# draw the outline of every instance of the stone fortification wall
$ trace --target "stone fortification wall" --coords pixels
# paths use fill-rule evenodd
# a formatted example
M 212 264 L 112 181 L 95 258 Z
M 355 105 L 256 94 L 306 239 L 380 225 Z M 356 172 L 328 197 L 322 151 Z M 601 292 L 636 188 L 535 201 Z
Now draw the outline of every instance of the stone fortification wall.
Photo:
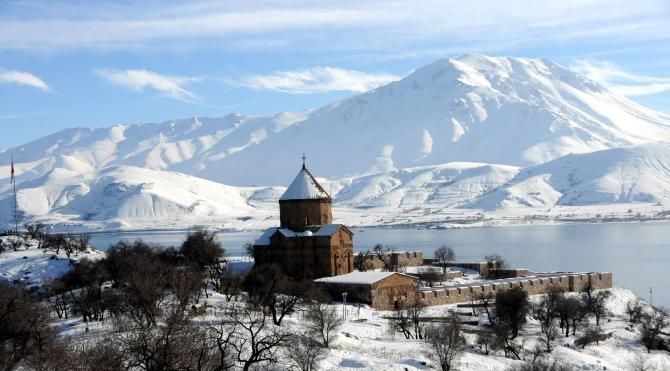
M 487 262 L 476 262 L 472 263 L 462 262 L 451 262 L 447 264 L 450 267 L 460 267 L 476 271 L 481 275 L 483 276 L 487 275 L 488 271 L 488 266 Z
M 398 267 L 416 266 L 420 266 L 424 264 L 423 252 L 414 251 L 416 252 L 393 252 L 384 255 L 384 259 L 390 259 L 391 265 Z M 365 259 L 365 263 L 368 267 L 368 269 L 381 269 L 385 267 L 384 263 L 378 256 L 374 255 L 364 256 L 360 254 L 356 254 L 355 259 Z
M 596 273 L 544 275 L 536 277 L 531 277 L 516 279 L 505 279 L 501 280 L 485 281 L 468 285 L 462 285 L 451 287 L 429 288 L 423 288 L 419 290 L 419 297 L 427 306 L 436 305 L 451 304 L 467 302 L 482 293 L 486 294 L 490 292 L 495 295 L 496 291 L 511 289 L 515 287 L 519 287 L 527 291 L 529 295 L 534 295 L 546 293 L 553 287 L 559 287 L 567 291 L 571 291 L 576 292 L 580 291 L 589 284 L 595 289 L 604 289 L 612 287 L 612 273 Z

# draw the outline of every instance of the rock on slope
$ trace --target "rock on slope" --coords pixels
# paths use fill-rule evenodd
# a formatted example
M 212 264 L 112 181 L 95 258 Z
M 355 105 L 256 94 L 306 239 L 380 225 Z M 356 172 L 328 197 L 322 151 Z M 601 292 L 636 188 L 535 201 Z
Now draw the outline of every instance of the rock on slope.
M 316 110 L 265 117 L 230 115 L 220 119 L 200 119 L 172 121 L 161 124 L 121 125 L 104 129 L 69 129 L 0 154 L 0 163 L 9 163 L 10 153 L 15 153 L 20 181 L 34 179 L 59 166 L 76 172 L 93 171 L 109 165 L 132 165 L 151 169 L 176 171 L 232 185 L 265 184 L 285 184 L 290 181 L 301 152 L 307 152 L 310 162 L 322 177 L 336 178 L 410 167 L 459 161 L 495 163 L 519 166 L 536 165 L 564 155 L 645 143 L 670 136 L 670 118 L 646 109 L 567 69 L 547 60 L 466 55 L 456 59 L 443 59 L 415 71 L 404 79 Z

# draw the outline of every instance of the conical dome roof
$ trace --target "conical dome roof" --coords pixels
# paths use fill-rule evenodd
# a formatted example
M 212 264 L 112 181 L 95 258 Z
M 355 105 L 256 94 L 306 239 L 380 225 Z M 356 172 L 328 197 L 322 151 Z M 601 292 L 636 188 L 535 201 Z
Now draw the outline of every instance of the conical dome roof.
M 280 201 L 287 200 L 314 200 L 321 199 L 330 200 L 330 197 L 327 193 L 315 179 L 309 171 L 308 171 L 304 165 L 302 168 L 280 199 Z

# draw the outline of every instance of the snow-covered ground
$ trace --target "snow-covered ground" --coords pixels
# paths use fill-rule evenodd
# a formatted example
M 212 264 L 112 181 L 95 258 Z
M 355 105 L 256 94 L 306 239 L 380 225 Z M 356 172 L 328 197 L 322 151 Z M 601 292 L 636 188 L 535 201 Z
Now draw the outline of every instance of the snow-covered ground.
M 406 339 L 401 334 L 390 332 L 385 318 L 393 312 L 375 311 L 364 305 L 346 304 L 347 317 L 345 323 L 337 332 L 333 344 L 319 365 L 318 370 L 433 370 L 428 354 L 430 349 L 427 343 L 421 340 Z M 610 290 L 612 294 L 607 303 L 607 307 L 612 314 L 601 326 L 604 332 L 612 335 L 609 339 L 582 349 L 574 345 L 575 336 L 559 336 L 554 345 L 555 349 L 551 353 L 543 355 L 543 359 L 550 362 L 557 361 L 578 370 L 631 370 L 633 362 L 639 357 L 645 360 L 648 371 L 661 371 L 670 369 L 670 353 L 663 351 L 652 351 L 649 355 L 639 342 L 637 329 L 627 324 L 625 310 L 627 302 L 637 298 L 633 293 L 624 289 L 616 288 Z M 507 370 L 524 362 L 506 358 L 500 353 L 493 353 L 487 356 L 475 345 L 475 326 L 465 325 L 464 332 L 468 345 L 458 364 L 459 370 Z M 89 334 L 84 331 L 85 325 L 78 320 L 63 321 L 64 334 L 72 336 L 103 336 L 107 329 L 105 324 L 89 323 Z M 540 337 L 540 325 L 530 317 L 521 334 L 526 351 L 524 355 L 527 360 L 533 359 L 530 350 Z M 295 332 L 304 331 L 304 312 L 298 311 L 284 319 L 282 325 Z M 452 305 L 427 307 L 423 315 L 430 317 L 446 316 L 452 311 L 462 312 L 468 310 Z M 197 320 L 206 322 L 214 318 L 213 313 L 226 303 L 222 295 L 214 293 L 207 301 L 211 312 Z M 340 303 L 332 303 L 343 316 L 346 308 Z M 531 300 L 538 301 L 541 296 L 533 296 Z
M 69 258 L 63 250 L 58 253 L 50 249 L 37 249 L 37 241 L 33 240 L 28 240 L 27 249 L 25 245 L 14 251 L 7 246 L 8 240 L 13 240 L 19 238 L 14 236 L 5 236 L 0 238 L 0 242 L 8 249 L 0 254 L 0 279 L 25 285 L 29 288 L 38 288 L 44 285 L 68 271 L 74 263 L 82 259 L 96 260 L 104 257 L 104 252 L 89 248 L 85 251 L 72 254 Z
M 427 354 L 430 350 L 425 341 L 405 339 L 401 334 L 390 332 L 385 318 L 393 313 L 374 310 L 365 305 L 333 303 L 338 312 L 347 315 L 344 325 L 338 330 L 333 344 L 320 364 L 319 370 L 429 370 L 431 362 Z M 575 337 L 558 337 L 553 353 L 544 355 L 544 359 L 550 361 L 556 360 L 580 370 L 629 370 L 636 357 L 643 357 L 649 370 L 670 370 L 670 353 L 662 351 L 653 351 L 649 355 L 638 340 L 638 330 L 627 323 L 626 303 L 637 298 L 631 291 L 614 287 L 607 302 L 607 307 L 612 315 L 601 324 L 604 332 L 613 336 L 597 345 L 590 345 L 583 349 L 574 346 Z M 38 249 L 31 243 L 30 248 L 0 253 L 0 279 L 23 282 L 29 286 L 38 286 L 64 273 L 72 265 L 65 255 Z M 469 345 L 459 362 L 459 368 L 465 370 L 503 370 L 522 363 L 495 353 L 486 357 L 475 344 L 475 326 L 467 325 L 463 327 Z M 104 337 L 109 328 L 109 322 L 95 322 L 84 324 L 80 318 L 58 320 L 61 334 L 78 338 Z M 530 350 L 538 340 L 539 324 L 530 317 L 521 335 L 526 349 L 525 357 L 531 358 Z M 221 306 L 227 305 L 225 296 L 215 293 L 206 299 L 209 312 L 196 320 L 207 322 Z M 455 305 L 427 307 L 422 316 L 431 317 L 445 316 L 452 311 L 463 313 L 469 310 Z M 304 312 L 300 310 L 284 319 L 283 325 L 296 333 L 304 330 Z M 90 250 L 72 257 L 74 261 L 83 258 L 100 259 L 105 253 Z M 476 279 L 476 275 L 471 272 L 466 272 L 465 280 Z M 230 259 L 243 265 L 248 263 L 247 259 Z M 540 300 L 540 296 L 533 296 L 532 301 Z

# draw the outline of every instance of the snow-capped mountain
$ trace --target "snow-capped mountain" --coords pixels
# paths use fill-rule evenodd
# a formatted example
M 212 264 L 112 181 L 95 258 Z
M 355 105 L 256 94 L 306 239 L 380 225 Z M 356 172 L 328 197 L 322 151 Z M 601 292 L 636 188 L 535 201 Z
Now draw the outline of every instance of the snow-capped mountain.
M 642 145 L 597 151 L 592 153 L 568 155 L 540 165 L 521 170 L 515 177 L 501 187 L 484 195 L 468 206 L 490 210 L 516 206 L 543 207 L 557 205 L 569 206 L 623 203 L 668 203 L 670 199 L 670 145 L 666 143 L 652 143 Z
M 565 68 L 546 60 L 466 55 L 456 59 L 442 59 L 417 70 L 402 80 L 315 110 L 296 113 L 284 113 L 269 117 L 231 115 L 218 119 L 198 118 L 166 122 L 161 124 L 121 125 L 100 129 L 68 129 L 0 154 L 0 163 L 7 164 L 11 152 L 16 156 L 19 180 L 30 179 L 44 175 L 53 168 L 60 167 L 79 172 L 97 170 L 109 165 L 127 165 L 180 172 L 231 185 L 268 185 L 285 184 L 292 179 L 295 166 L 303 152 L 307 153 L 309 163 L 324 177 L 335 178 L 393 169 L 460 161 L 503 164 L 515 166 L 536 165 L 570 153 L 583 153 L 670 138 L 670 118 L 644 108 Z M 0 176 L 6 177 L 9 173 L 0 169 Z
M 423 215 L 457 209 L 469 212 L 568 205 L 584 205 L 639 202 L 670 204 L 670 171 L 664 166 L 670 159 L 670 118 L 641 106 L 576 73 L 547 60 L 466 55 L 455 59 L 441 59 L 385 86 L 314 110 L 270 116 L 229 115 L 222 118 L 199 118 L 176 120 L 158 124 L 122 125 L 98 129 L 68 129 L 0 153 L 0 215 L 7 214 L 11 200 L 8 178 L 10 155 L 15 155 L 21 213 L 28 219 L 40 216 L 71 222 L 129 225 L 173 226 L 218 221 L 229 226 L 249 228 L 272 222 L 276 209 L 275 201 L 298 169 L 300 154 L 307 152 L 308 165 L 347 216 L 354 218 L 358 210 L 375 209 L 378 214 L 399 215 L 415 209 Z M 379 218 L 359 219 L 363 225 Z

